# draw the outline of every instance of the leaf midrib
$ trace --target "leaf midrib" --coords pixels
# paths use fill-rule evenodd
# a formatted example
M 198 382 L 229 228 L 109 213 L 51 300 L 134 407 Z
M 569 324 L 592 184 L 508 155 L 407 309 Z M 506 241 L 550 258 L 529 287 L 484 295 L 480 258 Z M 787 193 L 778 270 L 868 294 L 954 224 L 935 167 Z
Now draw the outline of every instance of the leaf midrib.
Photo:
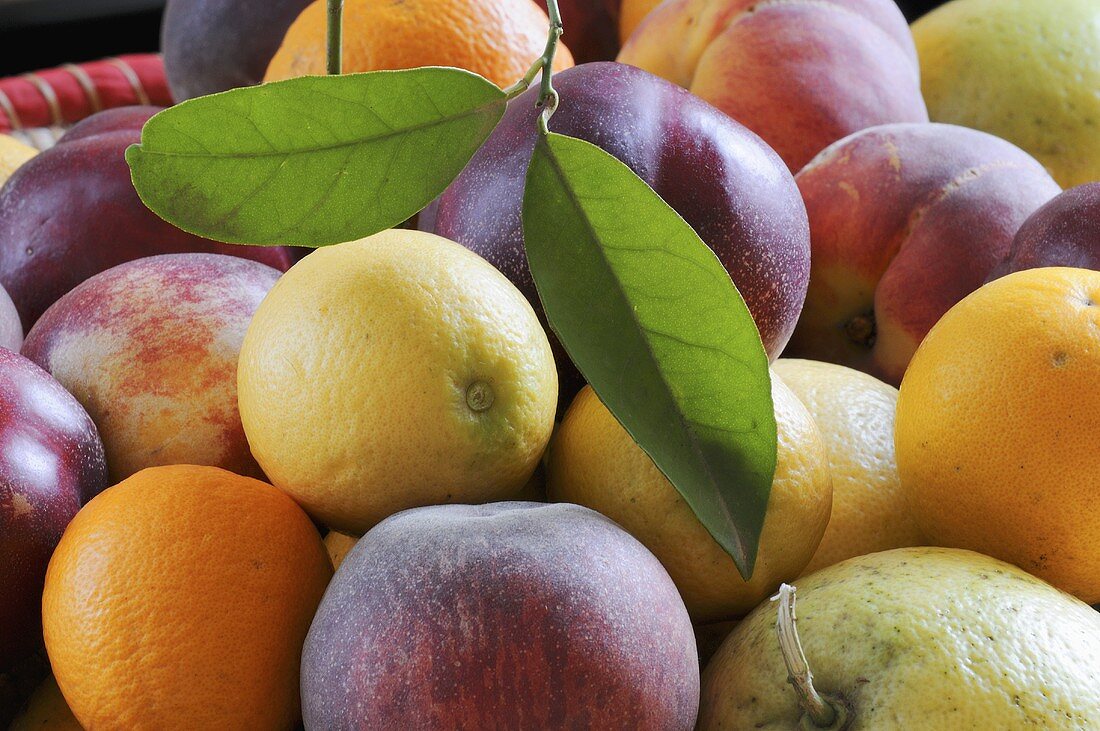
M 506 101 L 503 95 L 497 100 L 473 108 L 461 114 L 439 118 L 414 125 L 391 129 L 387 132 L 367 138 L 360 137 L 350 141 L 299 148 L 288 151 L 278 151 L 247 153 L 194 153 L 153 150 L 149 149 L 144 141 L 139 146 L 143 154 L 154 156 L 189 159 L 246 159 L 269 158 L 287 158 L 299 155 L 334 151 L 378 141 L 383 141 L 396 136 L 410 134 L 439 125 L 459 121 L 493 111 L 492 107 L 497 106 L 504 107 Z
M 548 139 L 539 140 L 550 153 L 549 158 L 555 174 L 561 182 L 589 234 L 590 240 L 597 242 L 600 258 L 614 283 L 614 287 L 639 330 L 649 332 L 647 328 L 638 320 L 635 310 L 630 305 L 630 299 L 615 276 L 614 271 L 598 241 L 597 234 L 574 191 L 551 149 Z M 748 558 L 748 553 L 745 549 L 741 533 L 731 515 L 710 465 L 701 448 L 692 422 L 688 420 L 670 397 L 676 417 L 689 437 L 688 442 L 693 453 L 702 467 L 705 475 L 719 496 L 718 503 L 728 524 L 732 526 L 737 537 L 738 547 L 744 557 Z M 671 393 L 671 387 L 661 367 L 648 343 L 642 338 L 644 349 L 667 395 Z

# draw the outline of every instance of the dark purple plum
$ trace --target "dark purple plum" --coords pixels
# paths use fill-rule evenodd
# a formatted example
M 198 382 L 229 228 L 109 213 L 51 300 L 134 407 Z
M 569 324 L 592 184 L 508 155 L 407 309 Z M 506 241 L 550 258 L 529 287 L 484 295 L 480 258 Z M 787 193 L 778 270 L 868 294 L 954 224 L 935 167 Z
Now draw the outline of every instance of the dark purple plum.
M 174 98 L 178 101 L 259 83 L 291 24 L 312 0 L 168 0 L 162 25 L 161 42 L 167 79 Z
M 223 244 L 187 233 L 158 217 L 143 205 L 134 188 L 124 154 L 126 148 L 140 140 L 140 124 L 151 110 L 112 115 L 104 121 L 92 116 L 61 143 L 29 160 L 17 170 L 0 190 L 0 282 L 16 305 L 26 331 L 51 304 L 89 277 L 121 263 L 150 255 L 193 252 L 229 254 L 255 260 L 284 271 L 296 261 L 293 252 L 285 247 L 259 247 Z
M 499 503 L 481 506 L 449 505 L 412 509 L 388 518 L 365 535 L 345 558 L 323 598 L 306 640 L 302 664 L 303 713 L 306 729 L 514 729 L 578 728 L 689 731 L 695 724 L 699 697 L 699 675 L 695 641 L 687 611 L 667 572 L 650 552 L 610 520 L 586 508 L 569 504 Z
M 73 396 L 41 368 L 22 356 L 0 347 L 0 587 L 0 674 L 13 668 L 41 645 L 41 598 L 47 564 L 63 532 L 80 507 L 106 487 L 107 473 L 103 447 L 92 420 Z
M 809 272 L 809 231 L 806 211 L 792 176 L 780 158 L 759 137 L 723 113 L 678 86 L 639 69 L 616 63 L 589 63 L 555 74 L 555 84 L 564 102 L 552 119 L 551 130 L 592 142 L 626 163 L 690 223 L 723 263 L 749 306 L 770 357 L 777 358 L 793 331 L 806 294 Z M 467 246 L 497 267 L 525 294 L 543 318 L 523 248 L 521 209 L 526 170 L 537 138 L 535 101 L 539 90 L 533 89 L 511 101 L 498 127 L 425 219 L 435 232 Z M 556 341 L 552 338 L 562 377 L 560 394 L 566 404 L 583 383 Z
M 1034 268 L 1058 266 L 1100 270 L 1100 182 L 1093 182 L 1072 188 L 1061 193 L 1030 215 L 1017 232 L 1008 257 L 992 272 L 991 280 L 1014 272 Z

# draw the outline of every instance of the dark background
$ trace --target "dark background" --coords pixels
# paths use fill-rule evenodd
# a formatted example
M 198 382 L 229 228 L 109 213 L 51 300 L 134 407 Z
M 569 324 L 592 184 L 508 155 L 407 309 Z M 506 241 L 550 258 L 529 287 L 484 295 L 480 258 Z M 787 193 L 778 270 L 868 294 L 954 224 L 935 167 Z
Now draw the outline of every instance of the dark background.
M 87 61 L 119 54 L 158 51 L 161 9 L 125 10 L 128 5 L 156 5 L 156 2 L 120 2 L 121 10 L 114 15 L 71 22 L 43 22 L 28 12 L 18 12 L 19 0 L 12 3 L 16 10 L 7 10 L 0 0 L 0 77 L 52 67 L 63 63 Z M 899 4 L 911 21 L 943 2 L 935 0 L 899 0 Z M 80 2 L 84 0 L 64 0 L 68 2 Z M 30 0 L 21 0 L 28 5 Z

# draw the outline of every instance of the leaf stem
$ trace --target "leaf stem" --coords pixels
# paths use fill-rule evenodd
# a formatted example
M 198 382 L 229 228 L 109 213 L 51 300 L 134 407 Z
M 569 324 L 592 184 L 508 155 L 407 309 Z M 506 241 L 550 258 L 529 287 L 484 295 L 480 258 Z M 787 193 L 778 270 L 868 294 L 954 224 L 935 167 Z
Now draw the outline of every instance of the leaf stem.
M 342 30 L 343 0 L 327 0 L 327 75 L 338 75 L 342 73 Z
M 543 54 L 534 61 L 522 79 L 505 89 L 506 98 L 510 100 L 523 93 L 533 84 L 536 77 L 542 73 L 540 94 L 536 106 L 543 110 L 539 120 L 540 131 L 544 134 L 548 133 L 548 121 L 558 106 L 559 96 L 552 84 L 552 65 L 563 29 L 557 0 L 547 0 L 547 8 L 549 20 L 549 29 L 547 41 Z
M 805 713 L 802 724 L 803 728 L 838 730 L 847 728 L 850 718 L 846 705 L 838 699 L 828 699 L 818 692 L 813 684 L 813 676 L 797 634 L 795 609 L 796 588 L 784 582 L 780 588 L 777 596 L 772 599 L 778 601 L 776 629 L 782 654 L 788 673 L 788 681 L 795 689 L 799 697 L 799 703 Z

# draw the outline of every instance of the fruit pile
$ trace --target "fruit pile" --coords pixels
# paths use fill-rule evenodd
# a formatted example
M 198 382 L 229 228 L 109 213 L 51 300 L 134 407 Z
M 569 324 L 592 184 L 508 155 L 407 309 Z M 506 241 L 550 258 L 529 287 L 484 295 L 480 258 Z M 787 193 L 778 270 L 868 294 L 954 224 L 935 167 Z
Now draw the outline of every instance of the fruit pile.
M 18 729 L 725 729 L 829 730 L 1100 729 L 1100 589 L 1100 148 L 1100 7 L 1095 0 L 954 0 L 909 26 L 893 0 L 255 0 L 169 0 L 162 46 L 177 106 L 120 108 L 88 117 L 41 154 L 0 135 L 0 725 Z

